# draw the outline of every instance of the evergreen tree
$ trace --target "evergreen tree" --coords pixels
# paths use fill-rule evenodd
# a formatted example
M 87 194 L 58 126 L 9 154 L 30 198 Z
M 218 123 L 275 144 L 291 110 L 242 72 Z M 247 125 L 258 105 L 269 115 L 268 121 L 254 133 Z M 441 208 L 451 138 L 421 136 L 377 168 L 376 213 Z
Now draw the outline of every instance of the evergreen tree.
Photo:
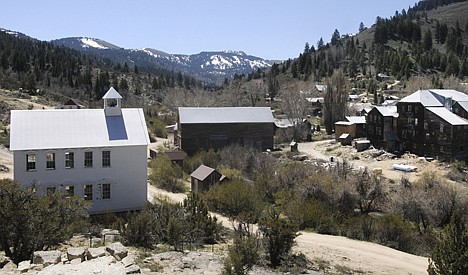
M 332 36 L 331 41 L 331 45 L 335 46 L 339 44 L 340 40 L 340 34 L 338 30 L 336 28 Z
M 324 42 L 322 37 L 321 37 L 318 42 L 317 45 L 317 49 L 320 50 L 324 47 Z
M 424 35 L 423 42 L 423 46 L 426 51 L 427 51 L 431 50 L 433 45 L 432 44 L 432 34 L 430 28 Z
M 359 33 L 363 32 L 366 28 L 363 22 L 361 22 L 359 26 Z

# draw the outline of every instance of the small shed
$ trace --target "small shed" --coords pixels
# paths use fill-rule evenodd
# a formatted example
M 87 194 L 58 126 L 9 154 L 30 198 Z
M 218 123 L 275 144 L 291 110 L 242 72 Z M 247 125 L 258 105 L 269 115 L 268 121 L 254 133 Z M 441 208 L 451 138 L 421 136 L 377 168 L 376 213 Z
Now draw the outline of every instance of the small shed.
M 340 136 L 345 133 L 350 134 L 352 139 L 353 138 L 354 138 L 356 134 L 356 124 L 346 121 L 339 121 L 335 123 L 335 138 L 338 142 L 340 137 Z
M 358 153 L 359 152 L 366 150 L 370 147 L 371 144 L 369 140 L 359 140 L 355 141 L 355 147 Z
M 216 169 L 203 165 L 201 165 L 190 175 L 191 179 L 191 189 L 193 193 L 201 193 L 209 189 L 209 187 L 217 182 L 222 182 L 226 177 L 215 170 Z
M 351 145 L 352 141 L 352 138 L 350 134 L 346 133 L 342 134 L 339 138 L 339 140 L 342 146 L 349 145 Z
M 168 151 L 163 153 L 168 156 L 172 163 L 181 166 L 183 165 L 183 162 L 187 155 L 184 151 Z

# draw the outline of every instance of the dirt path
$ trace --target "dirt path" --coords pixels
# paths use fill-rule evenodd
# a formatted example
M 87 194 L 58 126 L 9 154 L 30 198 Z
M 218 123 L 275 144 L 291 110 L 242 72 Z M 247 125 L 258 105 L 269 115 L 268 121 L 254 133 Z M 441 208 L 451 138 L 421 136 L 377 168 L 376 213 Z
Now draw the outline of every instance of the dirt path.
M 353 273 L 395 274 L 427 274 L 428 258 L 417 256 L 372 243 L 349 239 L 344 237 L 336 236 L 324 235 L 306 232 L 301 232 L 300 236 L 296 238 L 297 245 L 294 251 L 303 252 L 309 259 L 323 261 L 326 265 L 336 268 L 342 266 L 352 270 Z

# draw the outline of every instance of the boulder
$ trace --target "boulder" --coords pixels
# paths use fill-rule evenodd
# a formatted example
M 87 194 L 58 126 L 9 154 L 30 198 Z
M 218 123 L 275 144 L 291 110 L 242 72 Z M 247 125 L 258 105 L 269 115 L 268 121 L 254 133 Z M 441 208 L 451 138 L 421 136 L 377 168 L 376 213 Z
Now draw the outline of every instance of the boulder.
M 102 257 L 106 255 L 105 247 L 99 247 L 97 248 L 88 248 L 86 255 L 87 260 L 96 259 L 94 258 Z
M 126 275 L 127 274 L 137 274 L 141 273 L 140 267 L 137 265 L 131 265 L 125 268 Z
M 81 259 L 81 261 L 84 261 L 85 259 L 85 249 L 83 248 L 74 248 L 72 247 L 67 249 L 67 257 L 68 261 L 71 261 L 75 259 Z
M 122 259 L 121 263 L 126 267 L 133 265 L 135 262 L 135 256 L 133 255 L 128 255 L 128 256 Z
M 56 264 L 60 262 L 61 262 L 61 252 L 59 251 L 35 251 L 33 255 L 33 264 L 43 264 L 45 267 L 49 265 Z
M 19 263 L 17 269 L 20 273 L 24 273 L 28 272 L 31 268 L 31 264 L 29 260 L 25 260 L 27 261 L 23 261 Z
M 17 265 L 10 261 L 6 263 L 0 271 L 1 271 L 0 274 L 8 274 L 8 272 L 13 272 L 17 270 Z
M 70 261 L 71 266 L 72 265 L 78 265 L 82 263 L 82 260 L 80 258 L 76 258 Z
M 117 243 L 113 243 L 106 246 L 106 250 L 117 260 L 120 261 L 128 255 L 128 251 L 126 247 L 121 244 L 120 242 L 115 242 Z
M 4 267 L 7 263 L 11 262 L 10 258 L 6 256 L 4 251 L 0 251 L 0 269 Z

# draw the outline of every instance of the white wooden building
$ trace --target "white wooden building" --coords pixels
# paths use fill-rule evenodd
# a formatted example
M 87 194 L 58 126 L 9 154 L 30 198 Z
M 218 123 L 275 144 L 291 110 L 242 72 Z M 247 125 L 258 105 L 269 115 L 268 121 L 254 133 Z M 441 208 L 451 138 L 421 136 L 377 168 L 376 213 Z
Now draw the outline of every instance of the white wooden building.
M 147 201 L 147 148 L 149 141 L 143 110 L 139 108 L 121 108 L 121 96 L 113 87 L 104 96 L 104 109 L 66 109 L 36 110 L 11 110 L 11 127 L 10 148 L 14 156 L 14 179 L 23 185 L 38 184 L 37 193 L 42 194 L 49 192 L 63 192 L 72 196 L 80 196 L 93 203 L 89 213 L 97 213 L 109 211 L 115 212 L 138 209 L 142 208 Z

